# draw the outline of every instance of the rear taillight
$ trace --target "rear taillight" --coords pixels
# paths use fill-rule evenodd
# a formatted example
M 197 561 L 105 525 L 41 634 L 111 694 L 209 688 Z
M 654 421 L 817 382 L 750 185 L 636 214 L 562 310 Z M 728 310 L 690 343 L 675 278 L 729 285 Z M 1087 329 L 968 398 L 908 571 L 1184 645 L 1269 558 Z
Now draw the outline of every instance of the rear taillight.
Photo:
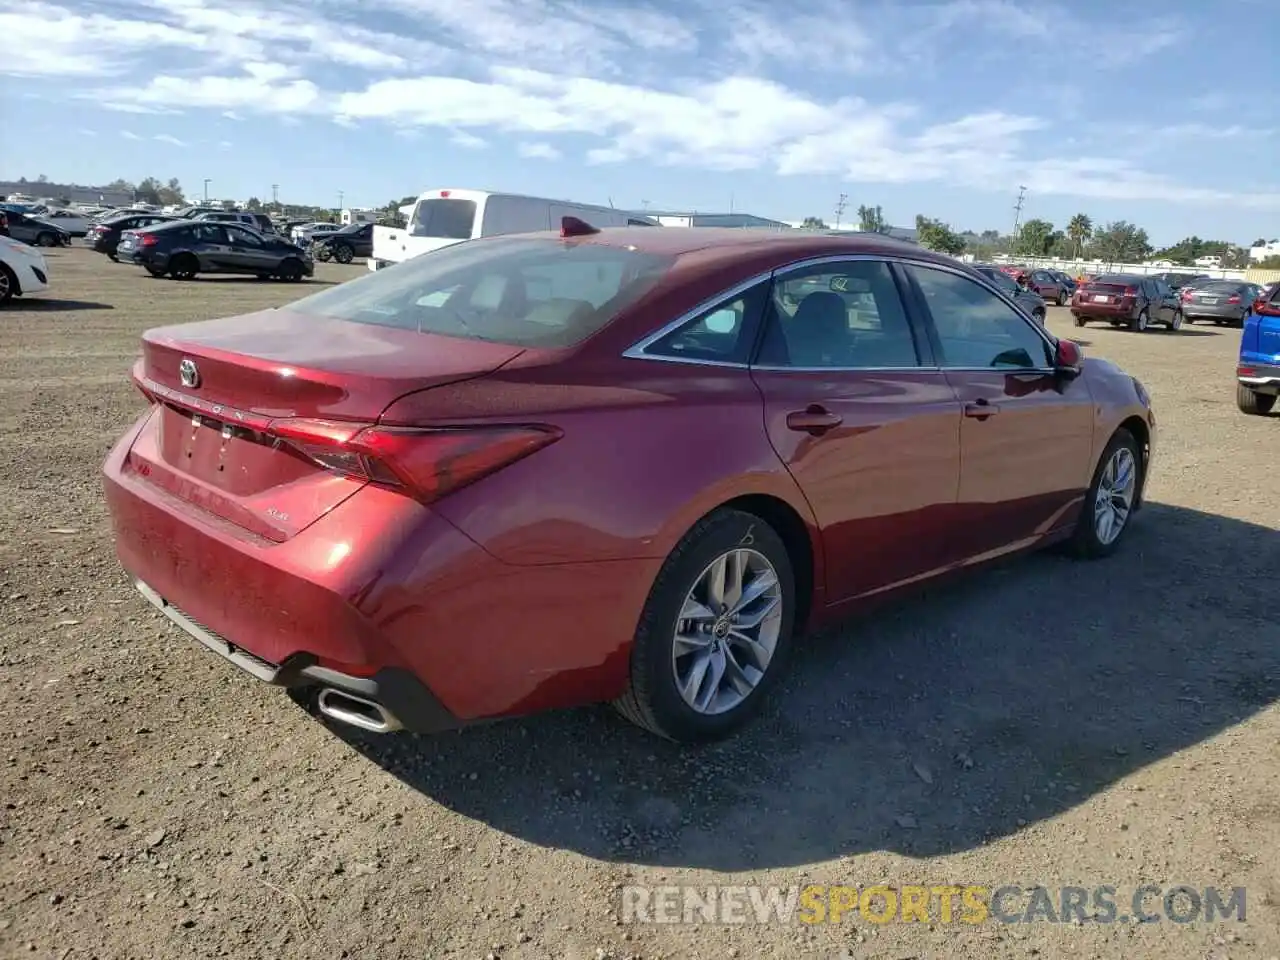
M 1184 302 L 1189 301 L 1193 295 L 1193 291 L 1188 289 L 1184 289 L 1179 292 L 1180 300 Z
M 540 426 L 517 426 L 429 429 L 386 427 L 307 419 L 292 419 L 273 422 L 268 431 L 318 464 L 336 472 L 401 489 L 426 504 L 513 463 L 559 439 L 560 431 Z
M 1256 313 L 1262 316 L 1275 317 L 1280 317 L 1280 304 L 1273 300 L 1260 303 L 1255 309 Z
M 140 244 L 144 247 L 151 247 L 158 244 L 158 239 L 155 235 L 149 234 L 143 234 L 140 238 Z
M 1238 295 L 1232 295 L 1228 297 L 1226 302 L 1229 304 L 1239 304 L 1241 301 L 1241 297 Z
M 1138 289 L 1136 287 L 1128 286 L 1123 289 L 1123 296 L 1131 298 L 1136 297 L 1138 293 Z

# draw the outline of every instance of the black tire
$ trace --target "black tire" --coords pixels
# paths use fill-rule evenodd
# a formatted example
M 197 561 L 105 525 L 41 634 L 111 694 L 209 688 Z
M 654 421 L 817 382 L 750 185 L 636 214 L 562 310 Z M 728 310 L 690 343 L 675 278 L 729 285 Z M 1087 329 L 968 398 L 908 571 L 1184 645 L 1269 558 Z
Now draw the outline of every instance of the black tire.
M 291 257 L 286 259 L 281 263 L 277 274 L 282 281 L 289 282 L 297 282 L 302 279 L 304 272 L 301 262 Z
M 1121 428 L 1113 435 L 1097 464 L 1073 535 L 1068 545 L 1071 553 L 1079 559 L 1096 559 L 1110 555 L 1115 552 L 1131 525 L 1133 516 L 1144 486 L 1142 451 L 1132 434 L 1128 430 Z M 1136 473 L 1133 498 L 1129 513 L 1119 534 L 1108 543 L 1102 542 L 1097 533 L 1095 519 L 1097 494 L 1107 465 L 1120 447 L 1128 447 L 1133 456 Z
M 1088 321 L 1087 317 L 1079 316 L 1074 317 L 1074 323 L 1076 327 L 1085 327 Z
M 40 231 L 35 238 L 35 246 L 42 247 L 54 247 L 57 243 L 57 238 L 53 233 L 46 231 Z
M 1067 299 L 1065 292 L 1060 290 L 1056 300 L 1056 304 L 1058 307 L 1062 307 L 1066 305 Z
M 199 269 L 199 261 L 193 254 L 181 254 L 171 261 L 168 271 L 169 276 L 173 279 L 182 281 L 194 279 Z
M 1181 309 L 1175 311 L 1174 317 L 1170 321 L 1167 328 L 1172 332 L 1179 332 L 1185 320 L 1185 317 Z
M 754 716 L 785 669 L 791 645 L 796 603 L 793 566 L 783 541 L 767 523 L 752 514 L 732 509 L 720 509 L 703 518 L 683 537 L 662 565 L 639 619 L 631 655 L 628 689 L 613 705 L 628 720 L 657 735 L 673 741 L 687 743 L 714 740 L 728 735 Z M 778 578 L 783 617 L 774 652 L 759 682 L 740 704 L 720 714 L 699 713 L 686 703 L 678 691 L 673 663 L 674 629 L 685 598 L 703 572 L 718 557 L 736 547 L 748 545 L 770 562 Z
M 1130 329 L 1134 332 L 1142 333 L 1148 331 L 1150 324 L 1150 315 L 1148 309 L 1144 307 L 1130 323 Z
M 1243 384 L 1237 384 L 1237 405 L 1242 412 L 1251 415 L 1264 416 L 1270 413 L 1276 405 L 1277 395 L 1259 393 Z
M 354 250 L 349 244 L 343 243 L 334 245 L 333 256 L 338 263 L 345 264 L 350 264 L 354 258 Z
M 319 245 L 314 250 L 314 255 L 315 259 L 322 262 L 326 262 L 330 260 L 332 256 L 332 250 L 326 245 Z
M 1032 314 L 1033 318 L 1042 326 L 1046 323 L 1046 314 L 1045 310 L 1041 308 L 1037 308 Z
M 0 305 L 4 305 L 14 298 L 17 292 L 19 284 L 16 276 L 10 268 L 4 263 L 0 263 Z

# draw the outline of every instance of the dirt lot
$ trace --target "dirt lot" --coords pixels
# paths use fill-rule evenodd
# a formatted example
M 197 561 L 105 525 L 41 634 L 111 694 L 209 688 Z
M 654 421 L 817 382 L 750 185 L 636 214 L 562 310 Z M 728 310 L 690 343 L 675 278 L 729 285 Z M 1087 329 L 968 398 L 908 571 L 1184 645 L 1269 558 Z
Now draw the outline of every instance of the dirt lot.
M 0 310 L 0 601 L 0 681 L 6 720 L 0 739 L 0 957 L 81 958 L 640 958 L 949 957 L 1266 958 L 1280 955 L 1280 649 L 1274 574 L 1280 567 L 1280 418 L 1248 418 L 1235 410 L 1232 379 L 1237 331 L 1193 326 L 1179 335 L 1085 329 L 1086 352 L 1115 359 L 1148 384 L 1163 427 L 1150 500 L 1121 556 L 1093 565 L 1036 555 L 807 641 L 776 709 L 733 743 L 686 752 L 649 739 L 601 707 L 432 738 L 340 738 L 279 692 L 247 679 L 170 627 L 137 597 L 114 561 L 97 472 L 109 445 L 143 406 L 125 379 L 139 332 L 150 326 L 245 311 L 297 297 L 298 287 L 238 281 L 159 282 L 79 248 L 51 254 L 53 293 Z M 874 925 L 854 914 L 839 925 L 651 926 L 618 923 L 619 884 L 812 883 L 1116 885 L 1121 912 L 1138 884 L 1247 887 L 1246 923 Z M 318 280 L 335 283 L 363 269 L 321 265 Z M 1052 310 L 1051 328 L 1073 333 L 1064 311 Z

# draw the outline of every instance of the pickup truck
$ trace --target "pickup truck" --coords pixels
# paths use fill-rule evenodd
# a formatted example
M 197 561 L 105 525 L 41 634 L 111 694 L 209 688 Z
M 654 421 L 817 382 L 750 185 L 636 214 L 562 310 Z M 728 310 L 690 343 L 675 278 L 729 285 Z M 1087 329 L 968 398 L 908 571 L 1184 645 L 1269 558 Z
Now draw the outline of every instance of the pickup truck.
M 1280 285 L 1272 283 L 1255 302 L 1245 318 L 1237 365 L 1237 404 L 1242 412 L 1253 415 L 1267 415 L 1273 410 L 1280 395 Z

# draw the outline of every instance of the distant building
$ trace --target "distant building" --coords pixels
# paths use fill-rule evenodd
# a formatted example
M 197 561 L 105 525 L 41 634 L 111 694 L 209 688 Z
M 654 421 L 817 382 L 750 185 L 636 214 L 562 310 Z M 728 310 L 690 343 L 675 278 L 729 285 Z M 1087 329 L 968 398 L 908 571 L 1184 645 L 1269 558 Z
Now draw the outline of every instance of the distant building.
M 643 210 L 633 212 L 637 215 L 651 218 L 663 227 L 709 227 L 732 228 L 761 228 L 779 230 L 788 230 L 792 227 L 785 222 L 743 213 L 703 213 L 692 211 L 663 211 Z
M 1273 239 L 1263 244 L 1249 248 L 1249 258 L 1253 261 L 1262 261 L 1274 256 L 1280 256 L 1280 240 Z
M 134 196 L 131 191 L 113 190 L 103 187 L 47 182 L 30 182 L 0 181 L 0 197 L 6 197 L 16 193 L 41 198 L 47 197 L 59 201 L 65 200 L 71 203 L 92 204 L 108 204 L 114 206 L 127 206 L 133 202 Z

